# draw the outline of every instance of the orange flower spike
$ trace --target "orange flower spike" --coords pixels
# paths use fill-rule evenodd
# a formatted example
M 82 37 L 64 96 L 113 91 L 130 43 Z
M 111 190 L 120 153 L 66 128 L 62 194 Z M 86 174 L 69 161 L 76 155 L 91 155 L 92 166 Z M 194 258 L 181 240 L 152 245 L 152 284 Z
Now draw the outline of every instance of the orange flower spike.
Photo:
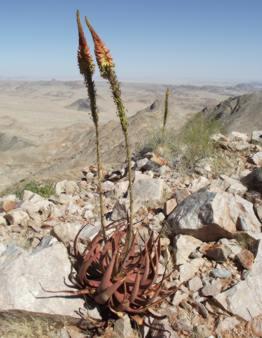
M 108 48 L 107 48 L 102 40 L 96 32 L 86 17 L 85 16 L 85 20 L 94 42 L 96 59 L 100 70 L 101 76 L 105 78 L 108 78 L 108 71 L 110 71 L 110 69 L 114 68 L 114 64 L 113 59 Z
M 76 14 L 77 18 L 77 22 L 79 39 L 78 55 L 78 63 L 80 71 L 81 74 L 84 75 L 88 73 L 91 75 L 94 73 L 95 67 L 92 56 L 85 37 L 82 25 L 80 19 L 80 14 L 78 9 Z

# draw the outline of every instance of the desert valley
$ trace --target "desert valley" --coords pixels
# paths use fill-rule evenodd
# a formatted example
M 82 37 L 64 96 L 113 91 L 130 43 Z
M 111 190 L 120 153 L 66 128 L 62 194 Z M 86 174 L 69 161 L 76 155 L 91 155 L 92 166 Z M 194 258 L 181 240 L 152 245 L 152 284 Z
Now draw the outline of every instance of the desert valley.
M 41 180 L 57 180 L 63 177 L 68 178 L 77 177 L 81 168 L 94 163 L 95 159 L 94 133 L 86 90 L 82 81 L 8 81 L 1 80 L 0 85 L 0 191 L 4 191 L 22 181 Z M 210 114 L 215 106 L 229 98 L 236 97 L 258 91 L 262 86 L 258 84 L 243 84 L 232 86 L 193 86 L 185 85 L 169 86 L 171 92 L 168 128 L 178 130 L 195 114 L 207 108 Z M 130 132 L 133 149 L 137 149 L 155 129 L 160 127 L 163 116 L 163 101 L 166 85 L 123 83 L 122 91 L 130 120 Z M 124 155 L 121 149 L 122 137 L 118 127 L 118 120 L 114 104 L 108 87 L 105 82 L 98 82 L 97 86 L 99 114 L 100 118 L 103 144 L 102 151 L 104 161 L 107 165 L 114 166 L 124 160 Z M 254 127 L 261 128 L 262 100 L 258 93 L 258 97 L 242 104 L 245 110 L 240 119 L 234 115 L 228 124 L 232 125 L 233 121 L 240 120 L 235 130 L 251 132 Z M 246 121 L 252 113 L 252 123 L 248 125 Z

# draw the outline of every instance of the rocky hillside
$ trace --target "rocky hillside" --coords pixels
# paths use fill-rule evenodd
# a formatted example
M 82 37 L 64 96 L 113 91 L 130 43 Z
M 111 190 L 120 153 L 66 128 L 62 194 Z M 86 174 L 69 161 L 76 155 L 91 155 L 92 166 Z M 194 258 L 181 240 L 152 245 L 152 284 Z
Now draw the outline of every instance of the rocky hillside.
M 259 129 L 262 129 L 262 91 L 258 91 L 253 93 L 234 97 L 228 99 L 211 108 L 205 108 L 203 112 L 205 116 L 215 119 L 221 122 L 226 131 L 230 131 L 237 130 L 242 132 L 251 133 L 254 128 L 254 126 Z
M 144 336 L 179 337 L 262 337 L 262 289 L 261 285 L 262 271 L 262 153 L 261 132 L 254 132 L 252 140 L 245 134 L 234 132 L 227 137 L 219 134 L 213 136 L 213 141 L 228 165 L 223 174 L 217 175 L 215 156 L 196 163 L 193 171 L 189 173 L 179 171 L 179 163 L 174 167 L 164 159 L 152 153 L 134 157 L 133 162 L 134 185 L 135 229 L 143 238 L 147 238 L 150 228 L 156 235 L 161 231 L 161 249 L 160 270 L 166 267 L 171 274 L 166 283 L 178 288 L 175 295 L 154 310 L 164 318 L 160 321 L 152 317 L 153 327 L 158 326 L 162 330 L 158 331 L 144 326 Z M 63 281 L 68 278 L 71 268 L 70 256 L 74 239 L 81 226 L 86 225 L 80 239 L 82 248 L 100 229 L 96 173 L 96 168 L 92 166 L 82 169 L 82 176 L 76 181 L 63 180 L 56 184 L 54 194 L 47 199 L 31 191 L 24 191 L 23 196 L 9 195 L 0 198 L 0 337 L 24 337 L 84 337 L 88 331 L 89 336 L 138 337 L 127 316 L 110 322 L 95 332 L 90 329 L 102 322 L 103 315 L 96 306 L 87 307 L 83 298 L 51 297 L 45 290 L 59 290 L 70 289 Z M 125 217 L 128 204 L 126 166 L 110 172 L 105 172 L 103 186 L 107 224 Z M 79 328 L 79 308 L 86 319 Z

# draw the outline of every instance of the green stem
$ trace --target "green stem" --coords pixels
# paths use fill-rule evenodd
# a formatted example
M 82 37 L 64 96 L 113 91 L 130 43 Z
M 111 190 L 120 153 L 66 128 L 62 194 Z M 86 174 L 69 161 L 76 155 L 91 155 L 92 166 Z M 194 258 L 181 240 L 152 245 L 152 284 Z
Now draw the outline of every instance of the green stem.
M 127 246 L 126 253 L 130 249 L 132 241 L 133 233 L 133 196 L 132 181 L 131 158 L 130 147 L 128 133 L 128 122 L 124 105 L 121 98 L 121 93 L 120 84 L 114 71 L 111 67 L 108 71 L 107 77 L 110 83 L 114 101 L 116 105 L 119 118 L 124 136 L 126 152 L 126 156 L 128 168 L 129 192 L 130 211 L 129 220 L 127 240 Z
M 96 101 L 96 93 L 94 81 L 92 79 L 92 75 L 86 73 L 85 77 L 85 81 L 88 92 L 88 94 L 90 101 L 90 105 L 92 118 L 95 126 L 96 144 L 97 169 L 98 173 L 97 172 L 98 182 L 98 189 L 99 197 L 100 211 L 101 227 L 104 241 L 106 241 L 106 236 L 104 218 L 104 207 L 103 200 L 102 179 L 101 170 L 100 145 L 99 136 L 98 117 Z
M 98 180 L 98 188 L 99 196 L 100 212 L 101 226 L 104 239 L 105 241 L 106 239 L 105 227 L 104 220 L 104 209 L 103 198 L 102 179 L 102 172 L 100 156 L 100 147 L 99 134 L 98 123 L 95 123 L 96 141 L 96 150 L 97 160 Z

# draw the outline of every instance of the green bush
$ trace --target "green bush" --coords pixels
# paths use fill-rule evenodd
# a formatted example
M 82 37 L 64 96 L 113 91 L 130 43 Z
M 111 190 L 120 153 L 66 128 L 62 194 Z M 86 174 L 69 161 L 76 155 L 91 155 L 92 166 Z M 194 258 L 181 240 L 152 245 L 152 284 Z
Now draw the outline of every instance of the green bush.
M 207 119 L 201 114 L 197 114 L 195 117 L 188 121 L 180 131 L 176 133 L 172 129 L 167 129 L 164 135 L 161 128 L 155 130 L 147 141 L 142 147 L 143 151 L 153 151 L 163 157 L 172 162 L 177 158 L 179 158 L 180 168 L 184 170 L 186 168 L 190 169 L 194 164 L 198 160 L 209 157 L 217 156 L 219 155 L 214 144 L 211 140 L 211 136 L 216 133 L 221 131 L 221 125 L 216 121 Z
M 217 121 L 213 120 L 207 119 L 200 114 L 198 114 L 186 124 L 179 134 L 177 138 L 177 143 L 176 147 L 182 150 L 183 158 L 186 164 L 190 166 L 200 159 L 208 157 L 213 156 L 216 151 L 214 144 L 211 140 L 211 136 L 217 132 L 221 131 L 221 126 Z
M 40 183 L 35 181 L 31 181 L 27 183 L 22 187 L 21 187 L 16 191 L 16 195 L 20 198 L 21 198 L 24 191 L 24 190 L 28 190 L 34 193 L 36 193 L 45 198 L 49 198 L 51 195 L 55 194 L 54 184 L 50 182 L 42 183 Z

